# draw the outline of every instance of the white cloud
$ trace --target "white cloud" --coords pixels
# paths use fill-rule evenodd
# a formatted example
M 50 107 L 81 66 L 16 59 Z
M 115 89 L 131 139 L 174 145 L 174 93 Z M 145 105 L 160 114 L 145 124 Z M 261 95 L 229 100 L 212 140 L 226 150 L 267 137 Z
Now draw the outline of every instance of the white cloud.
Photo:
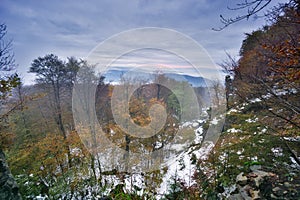
M 220 13 L 226 16 L 235 16 L 239 13 L 228 11 L 226 8 L 228 1 L 209 0 L 189 0 L 185 1 L 179 0 L 168 1 L 154 0 L 132 0 L 128 1 L 118 0 L 111 0 L 73 1 L 69 0 L 63 1 L 58 0 L 48 1 L 16 1 L 2 0 L 0 6 L 0 17 L 8 26 L 8 32 L 13 37 L 15 45 L 14 48 L 16 60 L 20 67 L 19 70 L 25 75 L 33 59 L 48 53 L 54 53 L 61 57 L 65 58 L 71 56 L 76 56 L 84 58 L 98 43 L 113 35 L 125 30 L 141 27 L 161 27 L 174 29 L 190 36 L 206 49 L 216 63 L 219 63 L 226 58 L 225 51 L 232 53 L 236 55 L 244 37 L 243 33 L 248 32 L 262 25 L 263 19 L 259 20 L 239 23 L 229 27 L 221 32 L 212 31 L 211 28 L 220 26 L 219 17 Z M 273 1 L 273 5 L 279 2 L 280 1 Z

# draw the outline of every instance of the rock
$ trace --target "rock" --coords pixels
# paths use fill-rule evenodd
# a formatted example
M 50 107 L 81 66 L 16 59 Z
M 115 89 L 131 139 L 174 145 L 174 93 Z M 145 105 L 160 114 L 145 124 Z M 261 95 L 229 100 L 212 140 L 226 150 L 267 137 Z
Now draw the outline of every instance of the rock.
M 256 199 L 260 199 L 259 192 L 260 191 L 250 189 L 249 192 L 253 200 Z
M 273 194 L 270 195 L 271 199 L 280 199 L 277 197 Z
M 272 189 L 273 193 L 278 197 L 282 196 L 283 194 L 283 190 L 281 188 L 277 187 L 276 187 Z
M 245 185 L 247 186 L 241 187 L 239 185 L 239 190 L 241 195 L 244 199 L 245 200 L 252 200 L 251 196 L 249 196 L 249 192 L 251 188 L 249 185 Z
M 102 197 L 98 200 L 111 200 L 111 198 L 106 196 Z
M 237 185 L 238 184 L 242 186 L 245 186 L 247 184 L 248 178 L 242 174 L 244 173 L 242 171 L 236 178 Z
M 250 165 L 250 170 L 253 171 L 261 170 L 262 166 L 261 168 L 261 165 L 252 165 L 251 167 Z
M 264 178 L 264 177 L 269 176 L 269 173 L 262 171 L 258 170 L 254 170 L 253 172 L 249 174 L 249 177 L 253 180 L 254 180 L 256 188 L 257 187 L 259 187 L 259 186 L 262 182 Z
M 288 188 L 292 187 L 290 186 L 292 185 L 288 182 L 284 182 L 284 186 Z
M 269 173 L 264 171 L 259 170 L 255 170 L 251 173 L 255 173 L 257 176 L 266 177 L 264 176 L 269 176 Z
M 244 200 L 244 198 L 239 194 L 234 194 L 230 196 L 229 195 L 228 200 Z

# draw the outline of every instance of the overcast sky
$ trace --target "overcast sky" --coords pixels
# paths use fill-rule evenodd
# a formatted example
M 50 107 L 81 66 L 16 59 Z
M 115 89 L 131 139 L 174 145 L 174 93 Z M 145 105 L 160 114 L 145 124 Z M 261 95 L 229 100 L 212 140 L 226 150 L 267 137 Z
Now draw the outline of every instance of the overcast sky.
M 182 33 L 190 37 L 203 46 L 215 63 L 219 63 L 226 59 L 225 51 L 236 57 L 245 33 L 261 27 L 264 23 L 263 19 L 251 19 L 231 26 L 222 31 L 213 31 L 212 28 L 216 28 L 222 25 L 219 20 L 219 14 L 230 17 L 236 16 L 239 12 L 227 10 L 227 6 L 234 7 L 238 0 L 134 0 L 96 0 L 92 1 L 56 0 L 47 1 L 29 0 L 25 1 L 21 0 L 1 0 L 0 7 L 0 23 L 6 23 L 8 30 L 8 38 L 13 39 L 13 49 L 18 67 L 18 71 L 24 78 L 26 83 L 30 83 L 34 79 L 33 75 L 27 73 L 33 59 L 50 53 L 54 53 L 63 59 L 72 56 L 79 58 L 85 58 L 97 45 L 113 35 L 123 31 L 135 28 L 150 27 L 156 27 L 173 29 Z M 279 2 L 273 0 L 271 7 Z

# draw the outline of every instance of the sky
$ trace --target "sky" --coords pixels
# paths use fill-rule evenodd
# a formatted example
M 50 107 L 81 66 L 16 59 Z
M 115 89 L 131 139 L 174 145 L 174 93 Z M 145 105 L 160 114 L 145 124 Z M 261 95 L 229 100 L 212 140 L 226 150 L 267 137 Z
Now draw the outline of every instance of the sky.
M 47 1 L 29 0 L 25 1 L 21 0 L 1 0 L 0 7 L 0 23 L 6 23 L 8 31 L 6 37 L 13 40 L 13 50 L 17 66 L 17 70 L 21 75 L 25 84 L 31 84 L 34 80 L 34 75 L 27 73 L 31 64 L 34 59 L 51 53 L 55 54 L 64 60 L 72 56 L 79 58 L 86 59 L 97 46 L 113 36 L 127 30 L 148 27 L 155 27 L 174 30 L 189 37 L 200 45 L 210 57 L 216 65 L 226 60 L 226 52 L 234 56 L 238 56 L 239 49 L 246 33 L 252 32 L 262 26 L 265 22 L 263 18 L 252 18 L 247 21 L 240 22 L 232 25 L 221 31 L 213 31 L 212 28 L 217 28 L 222 26 L 219 16 L 232 17 L 238 15 L 242 11 L 232 11 L 227 9 L 227 7 L 234 7 L 240 0 L 134 0 L 89 0 L 85 1 L 73 0 L 57 0 Z M 147 53 L 146 58 L 144 51 L 138 53 L 134 52 L 127 54 L 127 62 L 123 62 L 117 61 L 118 65 L 123 65 L 135 63 L 144 63 L 160 56 L 159 60 L 162 60 L 169 53 L 164 53 L 158 54 L 159 50 L 153 57 L 154 52 Z M 180 68 L 181 64 L 174 59 L 174 62 L 167 61 L 162 64 L 171 68 Z M 276 5 L 279 1 L 273 0 L 269 7 Z M 188 72 L 187 67 L 183 66 L 180 71 L 185 70 Z M 193 49 L 186 47 L 186 51 L 193 51 Z M 209 71 L 210 66 L 204 66 Z M 171 59 L 171 55 L 164 60 Z

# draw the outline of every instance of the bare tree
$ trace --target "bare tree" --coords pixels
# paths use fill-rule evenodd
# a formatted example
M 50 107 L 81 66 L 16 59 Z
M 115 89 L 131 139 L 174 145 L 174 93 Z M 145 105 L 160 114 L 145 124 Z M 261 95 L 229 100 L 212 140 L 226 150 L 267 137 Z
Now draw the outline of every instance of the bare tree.
M 12 40 L 10 40 L 6 41 L 5 37 L 7 33 L 6 26 L 5 24 L 0 24 L 0 101 L 2 98 L 2 100 L 6 98 L 7 94 L 15 87 L 20 83 L 20 79 L 16 73 L 12 74 L 10 72 L 14 69 L 15 65 L 14 55 L 12 52 Z
M 244 20 L 248 20 L 252 17 L 256 17 L 264 11 L 271 4 L 272 0 L 244 0 L 239 3 L 238 3 L 233 7 L 226 6 L 229 10 L 238 11 L 243 11 L 241 12 L 245 14 L 238 15 L 235 17 L 226 18 L 221 13 L 220 18 L 220 20 L 223 25 L 221 27 L 217 28 L 213 28 L 213 30 L 220 31 L 233 24 Z M 284 9 L 288 7 L 292 7 L 297 8 L 299 13 L 299 7 L 300 1 L 298 0 L 287 0 L 287 2 L 283 4 L 279 4 L 261 15 L 264 16 L 269 16 L 275 13 L 280 14 Z
M 17 74 L 9 75 L 8 72 L 12 70 L 14 66 L 14 56 L 11 49 L 12 45 L 12 40 L 6 42 L 4 38 L 7 32 L 5 24 L 0 24 L 0 73 L 1 71 L 0 80 L 0 100 L 4 100 L 9 92 L 15 87 L 19 86 L 20 80 Z M 2 138 L 1 132 L 2 132 L 3 126 L 2 122 L 0 125 L 0 178 L 1 182 L 0 193 L 0 199 L 13 199 L 17 200 L 21 199 L 18 187 L 10 171 L 5 159 L 5 155 L 2 149 L 3 147 L 3 139 L 6 140 L 6 138 Z M 0 122 L 7 117 L 8 113 L 16 108 L 14 107 L 8 112 L 0 117 Z

